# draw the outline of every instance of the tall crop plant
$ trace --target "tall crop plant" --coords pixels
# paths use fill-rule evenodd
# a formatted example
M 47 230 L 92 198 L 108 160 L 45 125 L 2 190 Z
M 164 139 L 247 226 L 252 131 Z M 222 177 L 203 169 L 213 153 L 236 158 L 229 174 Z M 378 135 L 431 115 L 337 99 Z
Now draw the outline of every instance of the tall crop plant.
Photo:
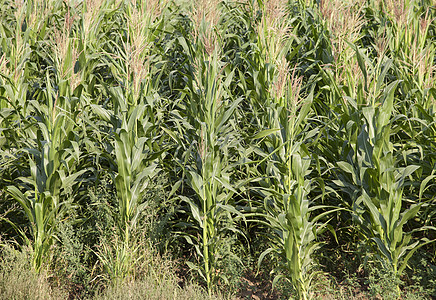
M 419 247 L 431 241 L 427 239 L 412 241 L 412 232 L 429 229 L 424 226 L 413 227 L 414 220 L 428 203 L 420 202 L 423 191 L 432 188 L 427 185 L 434 177 L 431 167 L 427 168 L 428 158 L 424 153 L 428 146 L 415 144 L 416 137 L 428 129 L 428 106 L 431 93 L 428 84 L 432 77 L 432 52 L 426 52 L 433 46 L 426 37 L 429 32 L 428 15 L 425 8 L 413 1 L 371 1 L 358 8 L 344 6 L 333 16 L 332 8 L 327 1 L 320 6 L 320 12 L 332 37 L 332 45 L 335 59 L 332 66 L 323 66 L 323 75 L 327 82 L 324 90 L 332 93 L 328 99 L 331 121 L 327 124 L 333 135 L 321 141 L 328 146 L 322 149 L 331 162 L 339 168 L 336 190 L 339 197 L 344 192 L 354 216 L 354 221 L 384 267 L 398 277 L 404 269 L 409 259 Z M 361 10 L 370 12 L 374 19 L 361 15 Z M 403 232 L 406 227 L 415 229 L 410 232 Z M 376 27 L 372 26 L 375 20 L 381 25 Z M 365 35 L 371 37 L 369 45 Z
M 261 162 L 257 168 L 261 179 L 259 193 L 264 202 L 264 217 L 274 234 L 271 239 L 272 245 L 259 257 L 259 265 L 266 254 L 272 253 L 282 258 L 285 271 L 285 278 L 288 278 L 297 293 L 297 298 L 306 300 L 309 296 L 310 286 L 313 274 L 312 270 L 313 266 L 312 255 L 319 245 L 315 240 L 322 227 L 315 223 L 320 216 L 312 218 L 310 213 L 318 207 L 311 205 L 309 194 L 312 189 L 312 183 L 308 177 L 311 172 L 311 160 L 310 153 L 304 144 L 305 140 L 314 132 L 303 132 L 305 119 L 310 110 L 311 102 L 309 98 L 303 105 L 297 115 L 292 115 L 291 112 L 297 113 L 297 107 L 291 108 L 295 103 L 289 103 L 285 106 L 271 104 L 267 110 L 271 129 L 260 133 L 260 137 L 270 132 L 259 144 L 259 152 Z M 282 277 L 277 275 L 275 281 Z
M 411 232 L 404 232 L 405 225 L 416 216 L 421 207 L 421 203 L 413 204 L 404 209 L 404 188 L 408 182 L 408 178 L 421 167 L 411 164 L 406 160 L 406 166 L 400 166 L 401 155 L 407 156 L 398 152 L 392 141 L 392 137 L 395 133 L 393 117 L 395 113 L 395 92 L 400 81 L 394 81 L 387 85 L 383 83 L 388 70 L 393 66 L 390 60 L 384 60 L 375 66 L 365 64 L 370 62 L 358 48 L 356 54 L 362 73 L 357 89 L 356 98 L 347 95 L 350 90 L 344 89 L 331 80 L 332 95 L 336 93 L 337 101 L 343 103 L 338 119 L 344 139 L 340 148 L 343 159 L 335 164 L 341 170 L 335 183 L 341 190 L 349 195 L 354 219 L 362 234 L 373 248 L 378 259 L 386 269 L 399 276 L 406 266 L 409 259 L 418 248 L 419 241 L 412 241 Z M 365 99 L 363 95 L 367 95 L 369 99 Z
M 53 242 L 56 231 L 56 223 L 62 215 L 62 209 L 71 195 L 77 182 L 77 178 L 86 171 L 76 169 L 80 153 L 73 135 L 67 132 L 65 136 L 65 129 L 73 127 L 67 116 L 58 116 L 53 128 L 49 130 L 45 124 L 41 122 L 34 125 L 39 127 L 36 132 L 37 136 L 36 144 L 29 143 L 29 148 L 25 150 L 30 170 L 30 177 L 17 177 L 16 182 L 21 184 L 21 190 L 16 186 L 8 186 L 7 191 L 22 207 L 30 223 L 33 240 L 30 241 L 34 252 L 33 267 L 38 271 L 47 259 L 47 255 Z
M 30 62 L 31 55 L 36 56 L 32 48 L 39 39 L 45 38 L 44 33 L 44 24 L 46 20 L 44 16 L 39 15 L 38 7 L 33 7 L 32 3 L 25 3 L 17 2 L 12 5 L 6 3 L 2 3 L 2 14 L 5 21 L 0 23 L 0 75 L 2 79 L 0 95 L 0 108 L 2 111 L 2 131 L 0 137 L 0 146 L 2 150 L 12 151 L 21 148 L 19 144 L 21 132 L 24 127 L 21 121 L 25 119 L 30 113 L 29 104 L 29 94 L 32 92 L 30 78 L 36 71 L 35 64 Z M 42 73 L 35 73 L 42 76 Z
M 389 141 L 390 133 L 389 119 L 392 111 L 393 91 L 398 83 L 395 82 L 389 86 L 390 91 L 382 106 L 377 109 L 370 107 L 363 108 L 362 112 L 365 116 L 356 140 L 352 145 L 352 151 L 348 154 L 351 164 L 345 161 L 337 163 L 341 170 L 353 176 L 353 184 L 359 187 L 360 192 L 354 193 L 353 209 L 363 233 L 370 241 L 375 242 L 382 261 L 386 260 L 387 264 L 385 267 L 391 269 L 395 274 L 399 274 L 405 268 L 408 258 L 416 249 L 417 242 L 410 244 L 411 235 L 403 233 L 403 227 L 407 221 L 414 217 L 421 205 L 413 205 L 402 212 L 402 193 L 405 182 L 410 175 L 420 167 L 412 164 L 404 168 L 396 168 L 395 155 L 392 143 Z M 403 263 L 399 260 L 404 258 Z
M 306 99 L 301 98 L 302 78 L 297 76 L 297 67 L 291 67 L 288 61 L 296 55 L 300 47 L 295 43 L 297 38 L 291 35 L 291 21 L 286 3 L 279 1 L 265 1 L 262 7 L 262 16 L 258 29 L 257 43 L 251 59 L 253 81 L 257 87 L 253 97 L 258 98 L 253 107 L 257 115 L 257 123 L 263 130 L 253 137 L 260 140 L 256 145 L 256 153 L 260 159 L 254 172 L 261 182 L 257 190 L 262 200 L 262 213 L 255 213 L 254 216 L 261 217 L 272 231 L 271 245 L 259 258 L 259 266 L 267 254 L 274 254 L 284 262 L 276 269 L 283 269 L 285 274 L 276 276 L 274 282 L 283 277 L 289 280 L 295 290 L 297 299 L 305 299 L 309 298 L 314 265 L 312 258 L 313 253 L 319 246 L 316 237 L 327 225 L 316 223 L 324 214 L 314 217 L 310 216 L 318 207 L 313 205 L 309 195 L 312 190 L 311 171 L 311 154 L 305 143 L 316 134 L 316 130 L 308 130 L 307 118 L 310 114 L 313 94 Z
M 121 49 L 121 57 L 110 62 L 117 67 L 116 76 L 120 83 L 124 85 L 124 89 L 117 87 L 111 89 L 110 93 L 112 97 L 115 116 L 117 120 L 115 139 L 115 155 L 118 168 L 118 174 L 115 179 L 117 192 L 120 202 L 121 221 L 124 230 L 128 230 L 131 221 L 136 218 L 138 211 L 135 206 L 140 202 L 146 186 L 148 177 L 155 174 L 156 164 L 152 162 L 156 158 L 154 144 L 158 137 L 155 126 L 159 117 L 158 104 L 158 96 L 154 91 L 152 85 L 152 77 L 150 64 L 151 52 L 151 45 L 156 37 L 156 33 L 163 24 L 164 19 L 156 19 L 160 12 L 156 11 L 160 6 L 150 7 L 150 1 L 133 3 L 127 7 L 128 33 L 128 39 Z M 126 234 L 126 242 L 128 242 L 128 231 Z
M 273 254 L 282 259 L 282 264 L 278 266 L 277 270 L 283 269 L 285 274 L 276 276 L 274 282 L 283 277 L 289 280 L 296 292 L 296 297 L 300 299 L 309 299 L 312 279 L 315 274 L 313 256 L 314 252 L 321 245 L 316 240 L 317 235 L 327 228 L 328 223 L 318 223 L 318 221 L 333 210 L 313 216 L 314 211 L 324 207 L 313 205 L 313 199 L 310 199 L 310 194 L 313 188 L 313 183 L 310 178 L 312 171 L 312 158 L 307 143 L 317 133 L 316 129 L 308 130 L 307 119 L 310 113 L 313 94 L 309 95 L 307 99 L 300 99 L 301 78 L 296 77 L 295 68 L 292 75 L 287 74 L 284 93 L 278 98 L 272 98 L 263 115 L 263 122 L 265 130 L 256 135 L 254 139 L 262 138 L 256 146 L 260 161 L 257 165 L 256 174 L 261 181 L 257 190 L 263 202 L 263 213 L 255 213 L 254 216 L 262 217 L 272 230 L 271 245 L 259 258 L 259 266 L 266 255 Z
M 21 136 L 16 136 L 13 140 L 15 144 L 10 149 L 15 149 L 15 153 L 9 153 L 15 157 L 16 164 L 25 164 L 17 168 L 21 173 L 6 190 L 20 205 L 30 224 L 32 239 L 28 240 L 23 231 L 20 232 L 33 249 L 33 258 L 32 265 L 37 272 L 47 260 L 50 249 L 56 234 L 56 225 L 63 213 L 64 208 L 71 199 L 77 185 L 78 179 L 86 170 L 80 168 L 80 152 L 77 141 L 79 135 L 75 132 L 77 118 L 80 112 L 77 106 L 78 98 L 73 96 L 73 91 L 77 83 L 68 71 L 70 65 L 74 65 L 75 60 L 72 55 L 61 55 L 61 50 L 69 46 L 70 50 L 75 48 L 69 41 L 69 29 L 61 33 L 54 31 L 60 34 L 55 36 L 57 44 L 52 44 L 53 52 L 47 53 L 46 57 L 51 58 L 52 68 L 48 71 L 44 72 L 34 69 L 34 73 L 46 75 L 42 83 L 44 89 L 36 88 L 33 92 L 33 97 L 22 104 L 23 99 L 17 99 L 10 94 L 7 98 L 10 102 L 11 106 L 16 108 L 16 120 L 26 125 L 26 129 Z M 25 20 L 36 27 L 30 27 L 25 33 L 16 32 L 27 38 L 36 32 L 40 25 L 34 18 L 38 12 L 32 10 L 32 3 L 27 3 L 29 10 Z M 15 79 L 15 85 L 26 86 L 30 74 L 25 64 L 14 72 L 22 72 L 21 84 Z
M 132 272 L 135 261 L 135 241 L 132 235 L 139 221 L 140 215 L 146 205 L 144 197 L 151 179 L 155 177 L 159 172 L 157 165 L 158 159 L 162 153 L 161 144 L 161 135 L 158 130 L 159 123 L 162 116 L 161 100 L 154 87 L 152 77 L 155 70 L 151 67 L 152 53 L 152 45 L 164 23 L 164 19 L 159 17 L 160 11 L 159 1 L 155 2 L 153 7 L 148 1 L 138 1 L 123 6 L 127 28 L 126 32 L 127 38 L 121 45 L 114 45 L 113 52 L 107 52 L 107 62 L 111 67 L 114 76 L 119 86 L 108 87 L 108 93 L 112 101 L 110 109 L 93 103 L 91 107 L 108 126 L 113 132 L 111 146 L 113 150 L 109 159 L 115 167 L 114 179 L 117 198 L 115 218 L 122 238 L 112 251 L 107 245 L 98 255 L 113 281 L 122 280 Z
M 47 104 L 33 100 L 32 106 L 39 120 L 30 124 L 28 128 L 32 133 L 24 144 L 26 148 L 22 149 L 24 155 L 28 158 L 27 163 L 30 170 L 30 176 L 17 178 L 16 183 L 20 183 L 20 188 L 14 185 L 7 188 L 7 192 L 20 204 L 30 222 L 33 239 L 31 243 L 34 251 L 33 267 L 38 271 L 46 260 L 56 232 L 56 224 L 62 215 L 63 208 L 71 198 L 78 179 L 86 170 L 79 167 L 80 159 L 80 152 L 77 141 L 78 136 L 73 132 L 76 127 L 75 121 L 78 112 L 71 113 L 75 105 L 70 97 L 54 93 L 51 87 L 50 78 L 47 76 L 47 91 L 41 94 L 39 100 L 48 99 Z
M 234 149 L 239 143 L 236 130 L 236 126 L 233 116 L 240 101 L 232 99 L 228 89 L 234 74 L 222 63 L 217 28 L 219 18 L 217 1 L 210 3 L 206 1 L 199 1 L 192 16 L 194 23 L 195 43 L 191 43 L 186 37 L 180 42 L 190 63 L 186 77 L 186 87 L 182 92 L 181 111 L 171 120 L 176 124 L 177 130 L 166 130 L 180 146 L 175 152 L 179 153 L 178 162 L 183 171 L 183 179 L 191 189 L 195 192 L 195 196 L 179 195 L 180 199 L 188 205 L 188 209 L 191 220 L 188 225 L 196 232 L 189 231 L 183 235 L 188 242 L 194 246 L 201 261 L 200 267 L 190 263 L 190 267 L 197 270 L 206 283 L 210 295 L 219 276 L 216 257 L 218 252 L 219 238 L 223 237 L 224 232 L 239 232 L 234 225 L 236 209 L 230 204 L 235 191 L 230 180 L 233 171 L 231 163 Z
M 434 152 L 434 118 L 436 90 L 434 88 L 436 82 L 435 53 L 435 32 L 434 22 L 435 14 L 431 2 L 405 1 L 392 2 L 387 0 L 385 5 L 389 7 L 395 7 L 394 13 L 385 13 L 379 11 L 380 17 L 386 19 L 384 28 L 388 39 L 385 38 L 386 52 L 392 56 L 394 67 L 394 73 L 401 81 L 398 87 L 402 97 L 397 106 L 398 113 L 402 114 L 401 125 L 402 131 L 394 141 L 394 147 L 407 154 L 402 154 L 406 164 L 418 164 L 421 168 L 410 177 L 411 183 L 405 187 L 403 193 L 410 203 L 417 203 L 421 205 L 420 212 L 416 215 L 415 221 L 419 220 L 419 225 L 414 225 L 414 230 L 426 232 L 425 237 L 432 236 L 432 228 L 425 225 L 432 225 L 430 212 L 434 209 L 434 197 L 430 196 L 434 190 L 435 167 Z

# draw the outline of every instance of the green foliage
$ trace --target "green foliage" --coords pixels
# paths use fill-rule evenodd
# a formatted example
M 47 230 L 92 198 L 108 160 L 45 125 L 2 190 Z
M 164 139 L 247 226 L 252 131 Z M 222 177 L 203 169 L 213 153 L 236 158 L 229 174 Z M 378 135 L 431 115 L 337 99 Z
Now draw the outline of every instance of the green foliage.
M 370 273 L 368 279 L 369 295 L 374 298 L 381 297 L 384 299 L 398 299 L 398 287 L 401 282 L 396 275 L 392 270 L 388 270 L 379 265 L 379 266 L 375 265 L 370 268 Z
M 29 269 L 28 282 L 14 273 L 14 262 L 5 258 L 0 291 L 11 298 L 8 282 L 20 279 L 32 286 L 41 279 L 40 296 L 27 289 L 23 297 L 55 297 L 57 285 L 70 286 L 68 298 L 120 298 L 128 289 L 132 298 L 149 298 L 204 297 L 203 291 L 180 289 L 172 272 L 162 272 L 170 277 L 167 281 L 145 266 L 159 253 L 188 264 L 191 274 L 182 265 L 177 271 L 184 282 L 198 278 L 211 298 L 213 292 L 238 293 L 243 297 L 246 275 L 268 290 L 272 285 L 287 287 L 262 294 L 307 299 L 322 294 L 317 284 L 328 277 L 331 293 L 338 298 L 357 297 L 359 291 L 369 297 L 407 297 L 435 296 L 432 290 L 436 225 L 436 120 L 435 59 L 436 13 L 431 0 L 311 1 L 254 0 L 246 1 L 170 1 L 156 0 L 16 1 L 0 0 L 0 229 L 21 251 L 4 250 L 14 258 L 24 253 L 31 264 L 17 262 L 17 270 Z M 254 279 L 254 261 L 258 262 L 259 277 Z M 54 273 L 50 280 L 44 279 L 45 271 Z M 148 295 L 143 287 L 154 286 Z M 413 257 L 426 257 L 425 261 L 416 261 Z M 156 262 L 157 270 L 167 268 Z

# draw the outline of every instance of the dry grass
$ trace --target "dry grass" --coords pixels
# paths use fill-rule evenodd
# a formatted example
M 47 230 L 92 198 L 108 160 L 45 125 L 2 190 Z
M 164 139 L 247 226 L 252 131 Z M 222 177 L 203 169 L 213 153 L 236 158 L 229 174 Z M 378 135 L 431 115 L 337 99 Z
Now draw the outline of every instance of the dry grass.
M 22 300 L 26 299 L 31 300 L 54 300 L 67 299 L 68 297 L 67 293 L 61 289 L 57 288 L 53 288 L 49 282 L 49 271 L 42 271 L 38 274 L 35 273 L 31 267 L 31 253 L 29 249 L 25 248 L 21 251 L 17 250 L 10 244 L 4 243 L 2 242 L 1 246 L 0 269 L 0 299 L 18 300 Z

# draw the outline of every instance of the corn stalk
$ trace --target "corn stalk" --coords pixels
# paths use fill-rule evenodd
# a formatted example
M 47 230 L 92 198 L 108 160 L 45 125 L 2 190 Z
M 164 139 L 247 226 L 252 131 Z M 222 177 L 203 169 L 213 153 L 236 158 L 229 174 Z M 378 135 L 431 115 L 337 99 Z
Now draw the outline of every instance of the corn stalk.
M 49 251 L 56 233 L 56 224 L 63 214 L 64 208 L 68 204 L 80 178 L 87 170 L 79 167 L 81 151 L 80 151 L 73 131 L 76 127 L 74 120 L 78 112 L 71 113 L 73 101 L 69 98 L 55 93 L 52 89 L 49 77 L 47 75 L 47 91 L 40 96 L 44 99 L 56 98 L 55 102 L 50 100 L 45 103 L 55 105 L 51 109 L 42 103 L 32 100 L 33 110 L 41 116 L 46 116 L 47 110 L 51 112 L 45 122 L 36 122 L 30 125 L 34 127 L 35 136 L 30 135 L 29 140 L 25 142 L 28 146 L 22 150 L 28 158 L 27 163 L 30 170 L 30 175 L 17 178 L 14 185 L 8 186 L 6 190 L 21 206 L 30 223 L 32 237 L 32 241 L 28 241 L 34 250 L 32 265 L 37 272 L 48 259 Z
M 120 86 L 112 87 L 107 90 L 113 105 L 110 110 L 101 105 L 93 104 L 89 107 L 113 130 L 111 145 L 113 151 L 108 157 L 115 167 L 114 174 L 118 213 L 115 217 L 122 237 L 114 247 L 115 257 L 111 257 L 112 252 L 106 249 L 97 254 L 114 283 L 121 281 L 132 272 L 135 261 L 134 233 L 144 207 L 148 204 L 144 198 L 149 182 L 160 173 L 157 162 L 164 150 L 160 145 L 161 136 L 157 130 L 162 114 L 161 100 L 155 90 L 152 80 L 154 69 L 149 65 L 152 54 L 150 46 L 157 37 L 158 33 L 164 24 L 164 20 L 156 15 L 155 7 L 148 7 L 148 2 L 136 1 L 125 7 L 126 11 L 125 18 L 128 22 L 127 35 L 127 40 L 120 45 L 115 45 L 114 53 L 106 53 L 108 62 L 113 68 L 113 74 Z
M 403 190 L 410 176 L 421 168 L 416 165 L 411 164 L 404 166 L 399 166 L 399 158 L 401 154 L 397 152 L 391 140 L 392 136 L 392 116 L 395 111 L 395 92 L 400 81 L 395 81 L 386 86 L 382 85 L 383 79 L 392 64 L 388 61 L 376 66 L 371 65 L 367 68 L 368 59 L 363 59 L 363 54 L 356 48 L 356 54 L 363 76 L 358 87 L 357 98 L 349 97 L 345 91 L 333 83 L 332 90 L 342 95 L 343 100 L 350 104 L 339 118 L 348 144 L 343 150 L 343 160 L 335 164 L 340 171 L 339 179 L 335 181 L 338 187 L 350 196 L 354 220 L 359 227 L 361 233 L 373 247 L 377 257 L 384 267 L 399 276 L 405 268 L 409 259 L 420 246 L 418 241 L 412 241 L 411 233 L 404 233 L 404 226 L 417 215 L 423 203 L 412 204 L 407 208 L 403 209 L 404 197 Z M 368 103 L 362 103 L 359 99 L 363 95 L 370 95 Z M 376 83 L 378 93 L 370 93 Z
M 186 87 L 182 92 L 183 108 L 172 120 L 178 130 L 165 129 L 178 145 L 176 152 L 181 154 L 177 161 L 183 171 L 182 179 L 176 186 L 174 190 L 184 182 L 190 187 L 195 194 L 189 197 L 184 194 L 178 197 L 188 206 L 190 220 L 188 225 L 193 231 L 180 232 L 189 243 L 194 246 L 202 262 L 199 266 L 188 261 L 189 266 L 198 272 L 205 282 L 210 296 L 218 278 L 223 278 L 217 269 L 217 258 L 219 238 L 226 232 L 240 232 L 234 225 L 236 220 L 235 216 L 239 214 L 231 204 L 232 197 L 236 191 L 230 180 L 233 170 L 231 166 L 233 148 L 238 144 L 235 128 L 234 113 L 241 101 L 230 98 L 228 89 L 234 73 L 221 62 L 220 47 L 214 22 L 213 16 L 203 15 L 205 7 L 198 8 L 193 18 L 197 22 L 195 44 L 191 43 L 187 39 L 179 40 L 191 65 L 186 75 Z M 209 11 L 212 15 L 217 12 Z M 212 5 L 212 9 L 218 8 Z M 223 227 L 225 220 L 227 224 Z

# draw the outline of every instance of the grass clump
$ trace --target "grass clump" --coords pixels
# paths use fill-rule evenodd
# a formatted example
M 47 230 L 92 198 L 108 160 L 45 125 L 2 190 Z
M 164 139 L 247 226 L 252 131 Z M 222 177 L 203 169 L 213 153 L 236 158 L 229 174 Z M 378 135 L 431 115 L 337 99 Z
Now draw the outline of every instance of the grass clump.
M 20 250 L 15 249 L 11 243 L 2 242 L 1 246 L 0 267 L 0 299 L 23 300 L 48 300 L 67 299 L 68 294 L 62 288 L 54 287 L 50 280 L 51 279 L 49 271 L 44 269 L 38 273 L 31 267 L 32 256 L 30 248 L 24 248 Z
M 19 250 L 15 249 L 11 243 L 2 242 L 0 265 L 0 299 L 23 300 L 49 300 L 72 299 L 106 300 L 113 299 L 184 299 L 188 300 L 203 299 L 225 299 L 217 296 L 209 297 L 204 289 L 195 283 L 185 283 L 182 288 L 180 280 L 175 273 L 175 263 L 160 257 L 149 250 L 142 249 L 141 256 L 141 263 L 136 265 L 136 274 L 114 284 L 107 280 L 98 281 L 100 277 L 105 276 L 105 273 L 95 274 L 93 279 L 100 283 L 91 285 L 93 293 L 85 293 L 78 284 L 73 282 L 65 273 L 63 277 L 51 273 L 50 268 L 43 267 L 38 274 L 31 266 L 32 255 L 30 249 L 26 248 Z

